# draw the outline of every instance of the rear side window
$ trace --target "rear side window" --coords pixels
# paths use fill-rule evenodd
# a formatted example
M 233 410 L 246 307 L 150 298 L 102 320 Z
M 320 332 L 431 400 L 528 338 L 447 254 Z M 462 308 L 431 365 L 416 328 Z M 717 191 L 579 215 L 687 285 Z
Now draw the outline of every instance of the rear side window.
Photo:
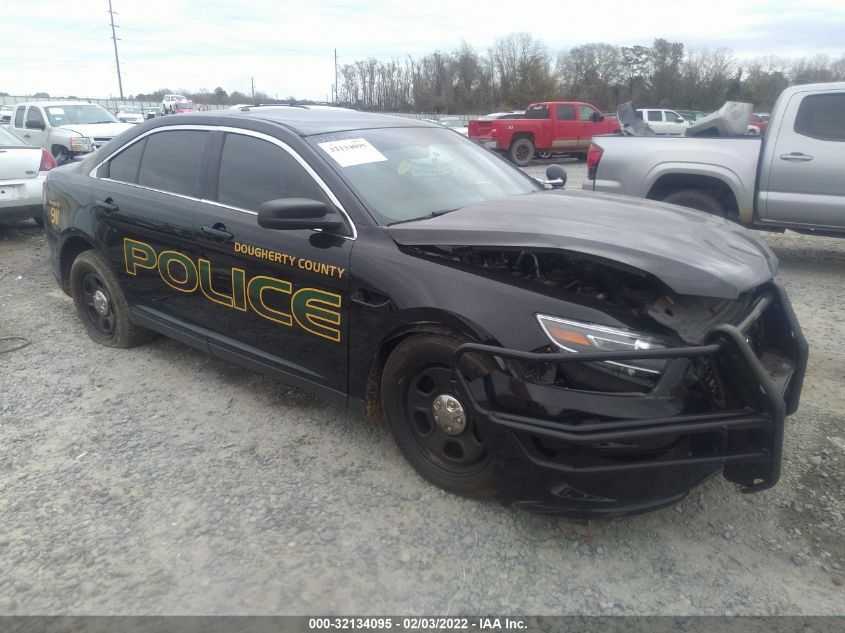
M 651 122 L 662 122 L 662 115 L 661 111 L 656 111 L 652 110 L 647 112 L 647 120 Z
M 191 130 L 173 130 L 154 133 L 147 138 L 138 176 L 138 184 L 144 186 L 167 192 L 191 196 L 197 195 L 199 173 L 205 148 L 208 132 Z
M 802 135 L 822 140 L 839 141 L 845 141 L 845 93 L 805 96 L 799 107 L 795 122 L 794 131 Z
M 557 105 L 556 108 L 556 116 L 558 120 L 575 121 L 575 105 Z
M 14 126 L 18 128 L 24 128 L 24 117 L 25 107 L 18 107 L 16 110 L 14 120 Z
M 538 106 L 532 106 L 526 109 L 524 116 L 525 119 L 550 119 L 550 110 L 548 105 L 540 105 Z
M 106 164 L 105 173 L 99 174 L 104 177 L 120 182 L 133 184 L 137 184 L 141 160 L 147 139 L 144 139 L 131 145 Z
M 293 157 L 281 148 L 267 141 L 239 134 L 226 134 L 222 153 L 218 183 L 217 202 L 231 206 L 256 212 L 265 201 L 283 198 L 305 198 L 327 201 L 322 191 L 315 181 Z

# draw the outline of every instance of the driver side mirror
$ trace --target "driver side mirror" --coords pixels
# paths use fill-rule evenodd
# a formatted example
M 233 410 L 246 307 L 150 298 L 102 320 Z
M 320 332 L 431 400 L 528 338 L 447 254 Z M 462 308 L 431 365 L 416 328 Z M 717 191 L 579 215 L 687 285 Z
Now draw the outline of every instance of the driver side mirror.
M 567 180 L 567 174 L 562 165 L 554 164 L 548 166 L 546 170 L 546 175 L 548 184 L 557 189 L 563 189 Z
M 604 120 L 605 119 L 604 115 L 598 112 L 593 112 L 592 117 L 592 121 L 595 122 L 600 122 Z
M 263 203 L 259 207 L 257 219 L 259 226 L 269 229 L 284 230 L 309 229 L 336 230 L 344 226 L 344 222 L 334 209 L 330 209 L 326 203 L 317 200 L 302 198 L 287 198 L 271 200 Z
M 35 130 L 44 130 L 45 126 L 44 122 L 40 121 L 30 120 L 25 121 L 25 128 Z

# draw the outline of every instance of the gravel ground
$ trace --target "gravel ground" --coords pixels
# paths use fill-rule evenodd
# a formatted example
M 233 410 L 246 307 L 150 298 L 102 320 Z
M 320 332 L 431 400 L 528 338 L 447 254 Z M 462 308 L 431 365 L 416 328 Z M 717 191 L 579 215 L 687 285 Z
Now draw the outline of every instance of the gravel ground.
M 384 428 L 299 390 L 243 370 L 166 339 L 127 351 L 96 346 L 85 334 L 69 300 L 55 285 L 47 266 L 48 249 L 40 229 L 24 222 L 0 228 L 0 336 L 23 335 L 32 339 L 29 347 L 0 356 L 0 614 L 283 614 L 303 613 L 732 614 L 845 614 L 845 540 L 843 472 L 845 461 L 845 324 L 845 240 L 788 235 L 765 236 L 782 261 L 779 279 L 786 285 L 812 348 L 801 408 L 787 423 L 784 474 L 774 490 L 743 496 L 722 478 L 709 481 L 676 507 L 633 518 L 588 522 L 542 517 L 448 495 L 423 482 L 409 469 Z M 566 162 L 570 188 L 581 187 L 584 162 Z

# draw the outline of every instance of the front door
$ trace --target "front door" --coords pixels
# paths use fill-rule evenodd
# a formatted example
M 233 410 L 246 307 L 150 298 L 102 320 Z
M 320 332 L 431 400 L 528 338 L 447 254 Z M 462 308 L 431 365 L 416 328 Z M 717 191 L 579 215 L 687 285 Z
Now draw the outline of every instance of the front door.
M 774 143 L 768 177 L 761 182 L 758 207 L 762 219 L 788 223 L 795 223 L 840 229 L 845 227 L 845 106 L 845 91 L 840 90 L 828 93 L 807 95 L 799 93 L 792 96 L 782 116 L 782 122 L 795 122 L 779 126 L 776 137 L 768 135 L 765 143 Z
M 582 149 L 587 150 L 591 144 L 593 136 L 602 128 L 603 124 L 594 120 L 594 115 L 601 115 L 592 106 L 582 104 L 578 106 L 578 146 Z
M 341 394 L 347 391 L 349 292 L 349 262 L 353 240 L 348 236 L 311 230 L 275 230 L 259 227 L 256 214 L 262 202 L 284 198 L 316 199 L 332 204 L 321 184 L 293 151 L 273 137 L 246 131 L 218 133 L 219 165 L 206 193 L 209 198 L 195 218 L 201 293 L 204 297 L 204 325 L 213 332 L 210 339 L 211 352 L 226 357 L 246 358 L 248 365 L 261 365 L 284 372 L 308 387 L 322 386 Z

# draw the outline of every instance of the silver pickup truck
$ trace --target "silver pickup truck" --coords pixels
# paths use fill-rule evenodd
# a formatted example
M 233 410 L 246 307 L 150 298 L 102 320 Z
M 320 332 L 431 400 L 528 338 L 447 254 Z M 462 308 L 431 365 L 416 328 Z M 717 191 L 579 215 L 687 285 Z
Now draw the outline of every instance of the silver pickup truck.
M 807 233 L 845 236 L 845 82 L 801 85 L 785 89 L 776 102 L 764 137 L 743 136 L 734 138 L 634 136 L 611 135 L 594 137 L 588 158 L 588 178 L 582 189 L 654 199 L 690 207 L 727 217 L 749 226 L 772 230 L 790 229 Z

